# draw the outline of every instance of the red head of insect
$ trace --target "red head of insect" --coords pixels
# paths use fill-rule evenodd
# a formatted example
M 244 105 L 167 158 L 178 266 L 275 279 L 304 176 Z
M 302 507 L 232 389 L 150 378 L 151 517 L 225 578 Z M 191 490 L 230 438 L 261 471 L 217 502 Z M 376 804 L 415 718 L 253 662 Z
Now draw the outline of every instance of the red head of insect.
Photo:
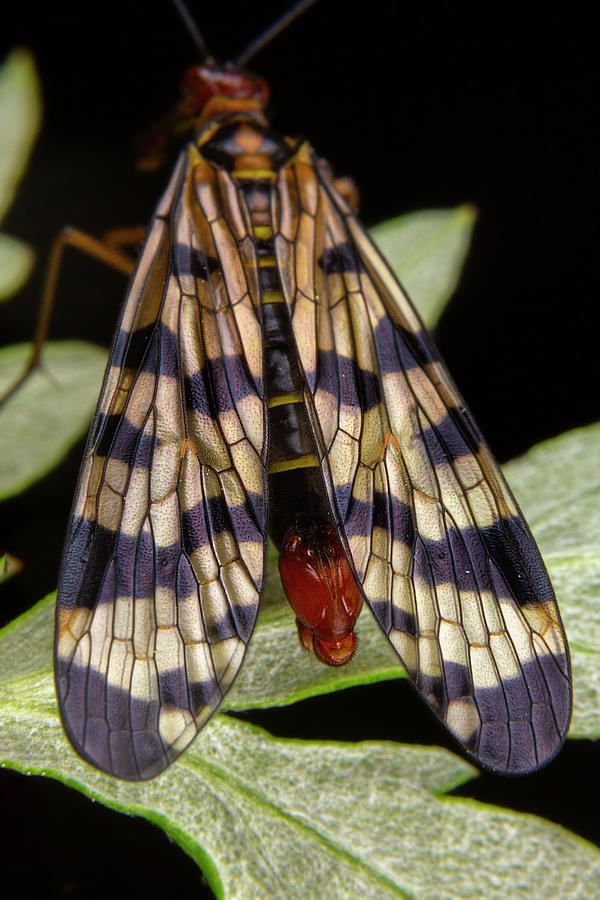
M 208 119 L 215 115 L 215 104 L 223 106 L 229 111 L 236 102 L 241 102 L 245 108 L 250 105 L 262 110 L 268 102 L 270 90 L 266 81 L 242 69 L 232 65 L 220 66 L 209 62 L 190 67 L 184 75 L 182 84 L 185 95 L 184 103 L 190 116 Z
M 263 111 L 269 99 L 270 91 L 268 84 L 262 79 L 232 64 L 220 66 L 210 61 L 189 67 L 182 80 L 182 99 L 172 113 L 152 127 L 140 143 L 137 167 L 142 170 L 154 171 L 162 165 L 173 140 L 193 131 L 202 129 L 206 124 L 224 114 L 244 113 L 263 121 Z

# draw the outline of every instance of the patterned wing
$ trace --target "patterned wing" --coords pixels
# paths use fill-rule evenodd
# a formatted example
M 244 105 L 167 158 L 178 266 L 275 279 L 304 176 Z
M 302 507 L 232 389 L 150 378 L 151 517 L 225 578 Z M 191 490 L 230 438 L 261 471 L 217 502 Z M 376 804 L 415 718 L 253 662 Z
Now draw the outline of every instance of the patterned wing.
M 509 489 L 406 295 L 306 144 L 279 176 L 277 257 L 306 381 L 306 391 L 333 512 L 343 541 L 374 616 L 401 659 L 418 690 L 459 742 L 484 765 L 503 772 L 534 770 L 554 755 L 564 740 L 570 719 L 571 691 L 568 649 L 552 588 L 537 547 Z
M 255 270 L 254 247 L 230 177 L 201 160 L 194 147 L 186 149 L 155 215 L 123 310 L 83 464 L 65 548 L 58 593 L 56 627 L 56 682 L 63 724 L 75 748 L 94 765 L 118 777 L 135 780 L 152 778 L 169 765 L 188 745 L 221 702 L 239 670 L 255 621 L 263 579 L 265 528 L 265 419 L 262 380 L 262 353 L 256 283 L 247 283 Z

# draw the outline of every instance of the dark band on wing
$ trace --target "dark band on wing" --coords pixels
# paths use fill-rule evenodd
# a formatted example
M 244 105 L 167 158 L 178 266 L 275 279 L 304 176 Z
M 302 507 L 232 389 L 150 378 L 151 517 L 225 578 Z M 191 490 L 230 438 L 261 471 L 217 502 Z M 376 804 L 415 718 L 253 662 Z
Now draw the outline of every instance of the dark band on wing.
M 207 360 L 202 368 L 193 374 L 185 376 L 183 380 L 184 395 L 188 409 L 198 411 L 208 416 L 215 416 L 220 412 L 234 410 L 243 398 L 257 395 L 262 396 L 263 390 L 263 379 L 253 377 L 249 371 L 246 360 L 240 355 L 224 355 L 220 357 Z
M 98 438 L 94 449 L 98 457 L 109 458 L 123 461 L 138 467 L 149 468 L 155 448 L 160 445 L 160 438 L 143 433 L 122 414 L 114 414 L 107 416 L 101 415 L 98 420 L 97 429 Z
M 220 270 L 220 265 L 217 259 L 206 255 L 204 252 L 185 243 L 175 243 L 173 250 L 175 271 L 179 274 L 184 275 L 190 275 L 202 281 L 207 282 L 210 275 Z
M 326 248 L 321 256 L 318 260 L 318 263 L 325 275 L 340 274 L 344 272 L 360 273 L 365 271 L 364 263 L 356 253 L 354 246 L 349 242 L 342 242 L 334 246 Z
M 111 360 L 113 367 L 135 370 L 137 372 L 149 372 L 170 377 L 178 377 L 178 341 L 176 336 L 163 322 L 156 322 L 137 329 L 130 333 L 122 330 L 118 332 Z
M 183 541 L 186 552 L 191 553 L 199 547 L 210 543 L 210 536 L 223 532 L 233 532 L 238 543 L 253 541 L 263 543 L 263 530 L 258 523 L 264 521 L 264 500 L 261 496 L 248 494 L 244 506 L 228 506 L 223 495 L 208 498 L 191 509 L 184 511 L 182 517 L 182 527 Z

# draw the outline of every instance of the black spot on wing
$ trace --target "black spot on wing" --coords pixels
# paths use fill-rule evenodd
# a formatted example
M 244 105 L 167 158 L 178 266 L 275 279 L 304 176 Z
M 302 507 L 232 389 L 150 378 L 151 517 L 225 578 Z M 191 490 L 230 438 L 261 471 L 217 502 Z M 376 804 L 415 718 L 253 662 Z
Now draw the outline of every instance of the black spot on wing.
M 479 530 L 489 554 L 494 561 L 517 603 L 521 605 L 539 602 L 554 601 L 555 597 L 546 569 L 533 538 L 524 520 L 517 516 L 512 516 L 508 519 L 502 518 L 494 524 Z
M 479 444 L 471 431 L 469 419 L 465 416 L 465 409 L 454 407 L 448 409 L 446 415 L 438 422 L 422 429 L 421 436 L 431 462 L 435 465 L 456 461 L 462 457 L 476 454 L 479 448 Z
M 217 359 L 209 360 L 210 375 L 218 411 L 229 409 L 232 401 L 234 407 L 247 396 L 256 395 L 263 396 L 262 378 L 255 380 L 249 372 L 246 360 L 243 356 L 225 354 Z
M 214 417 L 216 411 L 208 368 L 204 366 L 193 374 L 185 376 L 183 385 L 184 389 L 184 396 L 185 404 L 187 409 L 197 411 L 210 418 Z
M 395 540 L 400 540 L 409 545 L 413 544 L 415 536 L 413 514 L 411 508 L 396 497 L 383 492 L 373 491 L 372 502 L 365 502 L 352 497 L 349 506 L 349 512 L 345 527 L 345 532 L 348 537 L 358 536 L 369 537 L 373 528 L 378 527 L 390 532 Z
M 415 616 L 411 613 L 393 604 L 383 603 L 372 604 L 373 613 L 383 629 L 383 622 L 388 626 L 386 632 L 388 635 L 391 628 L 406 634 L 416 637 L 418 633 L 418 624 Z
M 147 468 L 150 464 L 155 444 L 155 438 L 141 431 L 129 422 L 123 414 L 118 415 L 100 416 L 96 428 L 99 438 L 94 448 L 95 453 L 100 457 L 121 460 L 129 464 Z
M 156 546 L 149 531 L 142 531 L 137 539 L 135 547 L 134 566 L 133 575 L 135 598 L 151 598 L 155 596 L 156 576 Z
M 247 494 L 246 503 L 235 506 L 228 506 L 223 495 L 221 494 L 205 501 L 201 501 L 191 509 L 184 512 L 182 518 L 182 529 L 183 545 L 187 554 L 191 554 L 199 548 L 210 545 L 215 535 L 232 532 L 238 544 L 245 542 L 263 543 L 265 538 L 264 517 L 264 499 L 254 494 Z
M 59 602 L 66 608 L 81 607 L 93 609 L 98 601 L 102 584 L 115 550 L 118 533 L 99 527 L 97 523 L 75 518 L 70 536 L 65 546 L 59 588 Z
M 196 711 L 200 710 L 206 707 L 212 707 L 218 705 L 222 699 L 222 693 L 216 680 L 212 679 L 207 681 L 189 682 L 189 689 L 190 701 L 192 709 Z
M 185 668 L 176 667 L 158 672 L 158 683 L 161 706 L 166 707 L 173 706 L 182 709 L 188 708 L 189 699 L 188 692 L 188 685 Z
M 570 661 L 567 653 L 555 654 L 545 653 L 539 657 L 539 662 L 549 694 L 551 698 L 552 708 L 558 730 L 563 737 L 566 733 L 570 723 L 572 702 L 571 693 L 570 670 Z
M 263 533 L 254 518 L 252 507 L 245 504 L 229 507 L 223 495 L 220 494 L 205 501 L 201 501 L 191 509 L 184 512 L 182 518 L 183 543 L 187 553 L 192 553 L 197 549 L 210 543 L 210 535 L 232 532 L 239 543 L 248 540 L 262 542 L 263 538 Z M 260 498 L 256 498 L 254 502 L 258 502 Z
M 258 611 L 258 605 L 242 603 L 240 604 L 231 604 L 231 613 L 232 619 L 235 623 L 235 636 L 239 637 L 243 642 L 247 645 L 252 635 Z
M 68 594 L 73 597 L 73 605 L 92 609 L 99 603 L 112 603 L 117 596 L 143 598 L 154 597 L 156 587 L 176 587 L 177 566 L 182 550 L 179 541 L 167 546 L 156 545 L 149 530 L 142 530 L 138 536 L 126 535 L 118 530 L 114 531 L 94 523 L 80 520 L 81 524 L 67 548 L 61 581 L 61 602 Z M 69 588 L 66 582 L 64 578 L 69 578 Z
M 248 640 L 252 632 L 258 608 L 254 605 L 246 605 L 236 606 L 232 604 L 226 614 L 220 617 L 212 615 L 206 617 L 206 632 L 209 643 L 213 645 L 232 638 L 239 638 L 244 641 Z
M 445 684 L 445 692 L 447 700 L 449 701 L 472 696 L 473 692 L 473 687 L 470 669 L 466 666 L 456 662 L 445 660 L 443 662 L 443 672 Z
M 344 531 L 348 538 L 356 536 L 369 537 L 373 528 L 378 527 L 392 533 L 394 538 L 415 547 L 415 570 L 434 584 L 456 583 L 459 590 L 472 591 L 478 585 L 480 589 L 492 591 L 498 596 L 507 596 L 507 588 L 518 604 L 535 603 L 553 600 L 554 596 L 548 576 L 533 539 L 522 518 L 515 516 L 501 520 L 485 528 L 469 527 L 463 529 L 447 525 L 445 538 L 437 541 L 422 537 L 416 538 L 414 519 L 411 508 L 396 498 L 374 490 L 371 502 L 360 501 L 351 496 L 351 484 L 335 486 L 342 498 L 347 499 Z
M 183 275 L 190 275 L 202 281 L 208 281 L 209 275 L 221 269 L 218 259 L 207 257 L 204 252 L 188 245 L 184 243 L 176 243 L 173 250 L 174 256 L 175 273 Z
M 178 344 L 177 337 L 163 322 L 155 322 L 130 332 L 121 330 L 117 335 L 111 360 L 112 365 L 137 371 L 149 372 L 175 378 L 178 374 Z
M 420 574 L 428 584 L 440 585 L 454 582 L 454 560 L 449 551 L 446 540 L 435 541 L 418 536 L 415 544 L 414 567 L 416 573 Z M 459 566 L 465 565 L 469 566 L 468 558 L 457 561 Z
M 440 675 L 427 672 L 419 669 L 414 682 L 417 688 L 439 717 L 442 714 L 445 703 L 445 687 L 443 679 Z
M 352 494 L 353 486 L 351 482 L 343 484 L 335 484 L 334 486 L 337 503 L 340 515 L 342 521 L 347 523 L 354 518 L 351 512 L 354 501 Z
M 178 600 L 189 597 L 198 597 L 198 581 L 191 564 L 186 555 L 182 553 L 178 561 L 176 587 L 176 595 Z
M 118 595 L 131 597 L 136 570 L 136 555 L 139 549 L 140 557 L 149 556 L 150 547 L 145 546 L 151 541 L 143 532 L 138 539 L 100 526 L 95 522 L 78 519 L 74 525 L 72 536 L 66 545 L 61 573 L 59 593 L 60 603 L 67 607 L 82 607 L 93 610 L 99 602 L 112 603 Z
M 177 580 L 177 569 L 182 550 L 181 543 L 177 541 L 169 545 L 164 546 L 156 545 L 156 571 L 157 585 L 160 587 L 174 588 Z
M 227 412 L 235 408 L 240 401 L 249 396 L 263 393 L 262 379 L 253 379 L 248 370 L 247 363 L 242 355 L 236 354 L 209 360 L 203 368 L 184 378 L 184 395 L 187 407 L 192 410 L 196 410 L 210 417 L 215 417 L 221 412 Z
M 326 248 L 318 262 L 319 265 L 326 275 L 337 274 L 348 272 L 360 273 L 365 271 L 364 265 L 361 259 L 357 254 L 353 246 L 350 242 L 341 242 L 334 246 Z
M 391 374 L 404 370 L 417 367 L 421 367 L 440 361 L 439 354 L 428 333 L 424 330 L 415 333 L 384 315 L 379 321 L 374 331 L 374 336 L 379 366 L 382 375 Z
M 411 547 L 414 543 L 415 537 L 414 517 L 411 507 L 400 500 L 395 496 L 375 491 L 373 506 L 373 526 L 388 530 L 394 540 L 399 540 Z
M 382 375 L 400 372 L 408 373 L 412 370 L 421 368 L 426 370 L 432 364 L 440 362 L 439 354 L 427 331 L 413 333 L 384 316 L 379 322 L 375 330 L 375 340 L 380 370 Z M 465 452 L 476 452 L 481 440 L 481 435 L 468 409 L 463 406 L 454 406 L 447 409 L 447 419 L 442 421 L 437 428 L 451 455 L 460 456 L 461 445 L 464 441 Z
M 533 569 L 528 569 L 525 556 L 507 541 L 507 537 L 522 520 L 514 516 L 509 520 L 502 520 L 485 528 L 468 527 L 461 529 L 447 525 L 446 536 L 438 541 L 420 537 L 415 548 L 415 570 L 435 584 L 456 583 L 459 590 L 473 590 L 476 582 L 480 590 L 487 590 L 499 597 L 512 596 L 518 604 L 535 603 L 554 597 L 546 571 L 537 551 L 532 561 Z M 540 580 L 533 581 L 534 573 Z
M 373 526 L 373 503 L 361 501 L 350 495 L 347 502 L 344 524 L 344 529 L 345 533 L 348 538 L 359 536 L 367 538 L 371 535 Z M 353 488 L 352 487 L 349 483 L 346 487 L 345 495 Z M 338 486 L 336 486 L 336 491 L 338 490 Z
M 121 329 L 116 336 L 114 346 L 112 364 L 121 368 L 127 367 L 136 371 L 140 369 L 147 353 L 153 335 L 157 327 L 155 322 L 131 332 Z
M 317 357 L 317 366 L 316 379 L 308 372 L 307 379 L 311 384 L 315 379 L 319 388 L 338 396 L 341 403 L 359 407 L 365 413 L 379 404 L 381 396 L 379 378 L 374 372 L 361 368 L 355 359 L 339 355 L 333 350 L 319 350 Z
M 81 583 L 82 571 L 88 563 L 96 523 L 75 516 L 71 523 L 66 540 L 59 581 L 59 602 L 63 608 L 72 608 L 78 605 L 91 607 L 90 603 L 83 602 L 77 603 Z

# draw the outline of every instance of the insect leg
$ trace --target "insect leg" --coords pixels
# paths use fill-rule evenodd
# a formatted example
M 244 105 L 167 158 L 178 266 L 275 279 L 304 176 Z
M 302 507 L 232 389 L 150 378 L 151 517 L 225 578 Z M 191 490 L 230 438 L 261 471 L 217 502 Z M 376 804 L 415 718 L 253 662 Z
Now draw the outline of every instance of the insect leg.
M 146 236 L 147 230 L 147 226 L 130 226 L 132 227 L 110 229 L 103 234 L 101 241 L 104 246 L 116 250 L 121 250 L 126 247 L 134 248 L 137 250 L 138 245 L 142 243 Z
M 58 278 L 66 247 L 73 247 L 114 268 L 126 276 L 131 276 L 135 263 L 121 248 L 126 245 L 137 244 L 143 235 L 140 229 L 117 229 L 107 233 L 104 240 L 99 240 L 75 228 L 65 227 L 54 241 L 51 249 L 38 318 L 29 359 L 22 373 L 0 398 L 0 406 L 10 398 L 27 379 L 30 373 L 39 366 L 42 350 L 47 334 L 56 295 Z

